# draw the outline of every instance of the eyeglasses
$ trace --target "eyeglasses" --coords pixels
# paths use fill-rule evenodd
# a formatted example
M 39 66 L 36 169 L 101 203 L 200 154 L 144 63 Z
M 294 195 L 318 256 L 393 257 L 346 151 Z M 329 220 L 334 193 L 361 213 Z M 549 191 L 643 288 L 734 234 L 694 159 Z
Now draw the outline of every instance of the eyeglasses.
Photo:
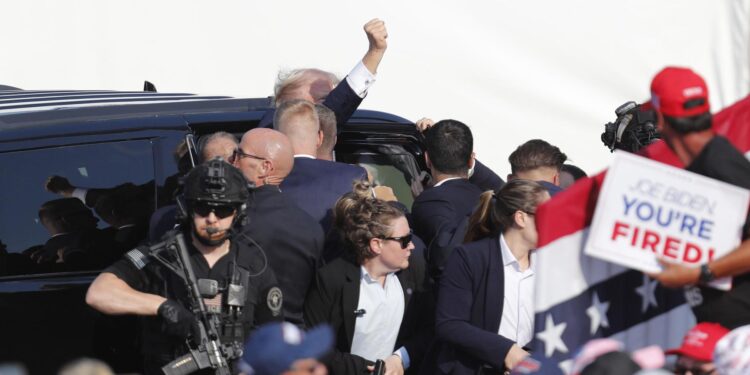
M 402 249 L 406 249 L 408 247 L 412 240 L 413 235 L 414 234 L 410 233 L 409 234 L 399 237 L 384 237 L 381 239 L 386 240 L 391 240 L 396 241 L 400 243 Z
M 261 157 L 246 153 L 239 148 L 236 148 L 234 152 L 233 157 L 236 159 L 240 159 L 246 157 L 247 157 L 259 160 L 265 160 L 267 159 Z
M 202 217 L 208 217 L 212 211 L 218 219 L 222 219 L 226 218 L 234 214 L 236 210 L 236 207 L 232 205 L 213 205 L 206 202 L 197 202 L 192 205 L 192 211 L 196 214 Z

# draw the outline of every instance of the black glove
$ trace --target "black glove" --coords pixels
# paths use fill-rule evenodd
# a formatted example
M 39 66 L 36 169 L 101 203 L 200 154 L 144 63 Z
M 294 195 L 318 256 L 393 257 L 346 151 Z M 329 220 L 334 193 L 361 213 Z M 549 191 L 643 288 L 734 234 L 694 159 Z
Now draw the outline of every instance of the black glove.
M 193 313 L 187 309 L 180 303 L 178 301 L 167 299 L 158 308 L 157 313 L 162 319 L 162 325 L 164 332 L 170 335 L 184 340 L 192 333 L 193 333 L 197 325 L 196 319 Z

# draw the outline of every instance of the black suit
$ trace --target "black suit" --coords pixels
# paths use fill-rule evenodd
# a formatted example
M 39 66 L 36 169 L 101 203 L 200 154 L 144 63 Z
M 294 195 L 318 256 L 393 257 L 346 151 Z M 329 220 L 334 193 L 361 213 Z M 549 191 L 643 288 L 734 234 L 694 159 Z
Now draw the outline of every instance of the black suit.
M 467 179 L 458 179 L 445 182 L 439 186 L 430 188 L 421 193 L 415 200 L 412 206 L 412 220 L 414 224 L 414 232 L 427 244 L 428 250 L 427 256 L 431 275 L 435 278 L 439 278 L 444 264 L 453 247 L 463 242 L 463 237 L 467 228 L 468 218 L 477 206 L 482 190 Z
M 356 94 L 344 78 L 328 95 L 322 104 L 329 108 L 334 112 L 337 122 L 337 134 L 341 133 L 343 126 L 351 117 L 361 103 L 363 99 Z M 268 128 L 273 126 L 273 121 L 275 114 L 275 108 L 270 108 L 264 115 L 260 121 L 259 126 Z
M 469 179 L 470 182 L 480 188 L 481 191 L 485 191 L 489 190 L 496 191 L 504 185 L 505 181 L 493 171 L 478 160 L 475 159 L 474 173 L 472 175 Z
M 304 324 L 303 313 L 304 298 L 313 280 L 316 270 L 319 266 L 323 247 L 323 233 L 316 221 L 304 211 L 298 207 L 274 185 L 264 185 L 252 191 L 248 207 L 248 221 L 238 239 L 243 240 L 243 235 L 249 236 L 262 247 L 277 278 L 284 296 L 283 306 L 285 319 L 300 326 Z
M 338 199 L 343 195 L 352 191 L 353 181 L 366 179 L 366 171 L 361 167 L 348 164 L 304 157 L 295 157 L 293 169 L 281 184 L 281 190 L 296 204 L 319 222 L 325 233 L 328 233 L 331 226 L 333 208 Z
M 305 303 L 305 319 L 308 326 L 312 327 L 324 323 L 330 324 L 336 335 L 336 349 L 325 361 L 332 375 L 343 374 L 369 374 L 367 367 L 371 362 L 350 353 L 354 332 L 356 317 L 354 313 L 358 306 L 361 274 L 360 266 L 344 258 L 338 258 L 317 271 L 315 284 L 311 288 Z M 412 251 L 408 268 L 396 273 L 404 292 L 405 304 L 404 314 L 394 350 L 402 346 L 406 348 L 411 361 L 409 372 L 416 372 L 433 337 L 434 297 L 430 293 L 426 280 L 423 254 L 416 251 Z

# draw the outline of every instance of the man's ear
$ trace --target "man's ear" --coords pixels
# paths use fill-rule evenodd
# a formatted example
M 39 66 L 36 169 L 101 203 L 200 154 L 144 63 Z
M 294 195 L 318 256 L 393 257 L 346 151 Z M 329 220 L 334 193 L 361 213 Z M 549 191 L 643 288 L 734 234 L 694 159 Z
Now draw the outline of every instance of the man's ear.
M 431 171 L 432 169 L 432 165 L 430 160 L 429 155 L 427 151 L 425 151 L 425 161 L 427 165 L 427 166 Z
M 513 173 L 507 175 L 506 181 L 510 181 L 516 178 L 516 177 Z
M 474 168 L 475 164 L 475 154 L 476 153 L 472 152 L 467 166 L 470 170 Z
M 319 130 L 318 133 L 318 137 L 316 147 L 316 149 L 321 147 L 322 143 L 323 145 L 324 135 L 322 130 Z
M 557 171 L 554 175 L 552 179 L 553 180 L 552 183 L 557 186 L 560 186 L 560 171 Z

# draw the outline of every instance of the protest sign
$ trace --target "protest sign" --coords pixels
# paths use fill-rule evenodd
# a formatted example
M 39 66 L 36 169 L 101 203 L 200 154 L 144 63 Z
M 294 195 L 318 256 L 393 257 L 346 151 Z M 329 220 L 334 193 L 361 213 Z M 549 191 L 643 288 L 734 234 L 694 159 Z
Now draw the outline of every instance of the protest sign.
M 618 151 L 604 181 L 585 248 L 585 254 L 645 272 L 657 272 L 661 270 L 656 258 L 696 267 L 724 255 L 739 244 L 750 198 L 750 191 L 681 169 L 670 166 L 629 153 Z M 728 279 L 714 285 L 722 289 L 729 288 Z

